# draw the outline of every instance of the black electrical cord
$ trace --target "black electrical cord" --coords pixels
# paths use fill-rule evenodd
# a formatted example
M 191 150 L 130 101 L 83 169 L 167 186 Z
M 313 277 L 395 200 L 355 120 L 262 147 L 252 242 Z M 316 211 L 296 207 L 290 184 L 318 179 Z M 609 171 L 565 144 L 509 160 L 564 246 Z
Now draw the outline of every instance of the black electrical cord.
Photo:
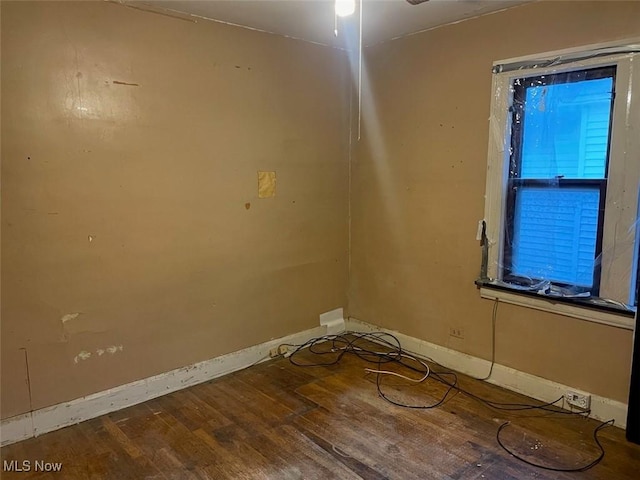
M 377 364 L 378 370 L 384 363 L 396 363 L 421 374 L 426 378 L 432 378 L 447 387 L 442 397 L 430 405 L 411 405 L 392 399 L 382 388 L 382 372 L 376 371 L 376 386 L 378 395 L 386 401 L 399 407 L 415 409 L 431 409 L 441 406 L 458 393 L 462 393 L 492 409 L 511 412 L 537 411 L 568 416 L 588 417 L 590 410 L 577 412 L 564 410 L 556 405 L 565 397 L 560 397 L 554 401 L 538 405 L 522 403 L 507 403 L 491 401 L 473 393 L 459 385 L 457 373 L 449 371 L 436 371 L 425 364 L 418 355 L 402 349 L 399 339 L 393 335 L 385 332 L 376 332 L 364 333 L 347 331 L 340 334 L 318 337 L 299 345 L 283 344 L 296 348 L 289 357 L 291 363 L 300 367 L 328 366 L 337 365 L 348 352 L 368 362 Z M 587 470 L 598 464 L 604 456 L 604 450 L 597 436 L 598 432 L 603 428 L 614 424 L 612 419 L 595 428 L 594 439 L 601 452 L 598 458 L 585 466 L 573 469 L 558 469 L 530 462 L 516 455 L 503 444 L 500 438 L 500 432 L 511 422 L 507 422 L 500 426 L 496 434 L 497 442 L 504 450 L 515 458 L 535 467 L 561 472 L 578 472 Z M 303 363 L 296 359 L 304 348 L 316 356 L 333 356 L 329 361 Z M 388 352 L 375 351 L 362 342 L 372 342 L 390 348 Z M 427 361 L 444 369 L 444 367 L 428 357 Z M 490 377 L 494 362 L 492 358 L 492 366 L 488 376 Z M 496 311 L 497 302 L 494 306 L 494 319 Z M 328 342 L 330 347 L 326 349 Z
M 296 348 L 289 357 L 290 362 L 295 365 L 304 367 L 319 366 L 329 366 L 338 364 L 346 353 L 351 353 L 366 361 L 377 364 L 394 362 L 423 375 L 426 371 L 407 363 L 404 359 L 409 358 L 416 364 L 421 365 L 417 355 L 402 349 L 399 339 L 393 335 L 385 332 L 360 333 L 356 332 L 345 332 L 341 334 L 318 337 L 300 345 L 284 344 Z M 539 410 L 566 415 L 583 416 L 590 412 L 569 412 L 553 406 L 562 400 L 562 396 L 554 401 L 539 405 L 515 403 L 502 403 L 485 399 L 459 386 L 457 374 L 449 371 L 436 372 L 433 368 L 429 376 L 447 387 L 445 394 L 436 404 L 423 406 L 406 404 L 393 400 L 382 389 L 381 374 L 377 375 L 376 384 L 379 396 L 392 404 L 403 407 L 417 409 L 424 409 L 433 408 L 444 403 L 453 390 L 463 393 L 493 409 L 509 411 Z M 315 355 L 334 355 L 332 360 L 324 362 L 302 363 L 296 359 L 299 353 L 306 348 Z M 392 349 L 390 352 L 379 352 L 357 345 L 363 341 L 372 341 Z M 316 347 L 327 342 L 331 342 L 330 350 L 320 350 Z M 434 364 L 444 368 L 431 359 L 426 359 Z M 453 379 L 449 381 L 445 376 L 449 376 Z
M 492 375 L 495 363 L 496 353 L 496 325 L 498 304 L 499 300 L 496 297 L 494 304 L 492 314 L 492 352 L 490 368 L 488 374 L 484 377 L 481 378 L 475 377 L 474 378 L 481 381 L 488 380 Z
M 509 422 L 503 423 L 498 429 L 496 435 L 496 439 L 501 448 L 515 458 L 531 466 L 547 470 L 558 472 L 582 472 L 590 469 L 602 461 L 605 455 L 605 451 L 598 437 L 598 432 L 602 429 L 615 424 L 613 419 L 602 423 L 594 430 L 593 435 L 594 440 L 600 451 L 600 455 L 592 461 L 584 466 L 572 468 L 564 467 L 553 467 L 532 462 L 525 459 L 519 456 L 505 446 L 500 438 L 500 434 L 503 429 L 511 423 Z
M 460 390 L 457 387 L 457 377 L 455 382 L 448 383 L 449 386 L 445 393 L 440 400 L 430 405 L 411 405 L 398 402 L 390 398 L 382 391 L 381 384 L 382 375 L 378 374 L 376 376 L 376 384 L 378 395 L 386 401 L 394 405 L 405 408 L 416 409 L 430 409 L 438 407 L 445 403 L 452 391 L 456 392 Z M 431 376 L 436 378 L 441 374 L 431 371 Z

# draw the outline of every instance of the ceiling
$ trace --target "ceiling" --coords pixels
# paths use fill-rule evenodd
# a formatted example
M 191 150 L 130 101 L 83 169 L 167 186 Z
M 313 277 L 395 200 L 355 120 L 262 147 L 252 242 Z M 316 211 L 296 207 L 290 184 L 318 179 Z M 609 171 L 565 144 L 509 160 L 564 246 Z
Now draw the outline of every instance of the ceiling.
M 333 0 L 143 0 L 129 3 L 144 4 L 219 21 L 234 24 L 332 46 L 345 47 L 340 35 L 334 36 L 335 17 Z M 363 45 L 371 45 L 409 34 L 493 12 L 521 4 L 532 0 L 431 0 L 418 5 L 412 5 L 404 0 L 363 0 Z M 359 13 L 355 13 L 349 21 L 357 21 Z

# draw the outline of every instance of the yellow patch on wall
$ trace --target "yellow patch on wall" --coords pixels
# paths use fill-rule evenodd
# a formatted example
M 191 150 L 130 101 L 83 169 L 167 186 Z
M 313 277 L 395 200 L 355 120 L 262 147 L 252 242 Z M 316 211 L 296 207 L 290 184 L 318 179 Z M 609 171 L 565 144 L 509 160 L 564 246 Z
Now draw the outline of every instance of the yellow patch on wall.
M 270 198 L 275 196 L 276 188 L 276 172 L 258 171 L 258 198 Z

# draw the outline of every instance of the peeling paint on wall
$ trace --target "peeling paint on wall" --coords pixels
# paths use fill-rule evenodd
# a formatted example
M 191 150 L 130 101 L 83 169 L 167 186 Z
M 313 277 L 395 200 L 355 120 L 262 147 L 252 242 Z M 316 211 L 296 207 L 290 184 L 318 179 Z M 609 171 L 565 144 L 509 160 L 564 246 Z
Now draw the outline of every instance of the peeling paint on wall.
M 105 347 L 96 349 L 96 353 L 98 357 L 104 356 L 106 352 L 114 356 L 115 353 L 123 351 L 123 345 L 112 345 Z M 85 350 L 79 352 L 74 358 L 74 363 L 77 364 L 81 361 L 85 361 L 92 357 L 92 353 Z
M 61 317 L 61 323 L 63 331 L 61 341 L 68 341 L 69 335 L 73 335 L 87 332 L 96 333 L 100 333 L 106 331 L 105 326 L 98 323 L 98 319 L 94 318 L 90 315 L 86 315 L 82 312 L 67 313 Z
M 73 321 L 78 318 L 82 314 L 79 312 L 75 312 L 73 313 L 69 313 L 62 316 L 60 320 L 62 327 L 62 333 L 59 341 L 66 342 L 69 340 L 69 334 L 75 333 L 76 327 Z
M 63 315 L 63 316 L 61 319 L 61 321 L 63 325 L 72 320 L 73 320 L 82 314 L 79 312 L 77 313 L 71 313 Z
M 74 363 L 79 363 L 79 361 L 83 361 L 86 360 L 92 356 L 91 352 L 86 351 L 82 350 L 84 351 L 79 352 L 79 354 L 74 357 Z

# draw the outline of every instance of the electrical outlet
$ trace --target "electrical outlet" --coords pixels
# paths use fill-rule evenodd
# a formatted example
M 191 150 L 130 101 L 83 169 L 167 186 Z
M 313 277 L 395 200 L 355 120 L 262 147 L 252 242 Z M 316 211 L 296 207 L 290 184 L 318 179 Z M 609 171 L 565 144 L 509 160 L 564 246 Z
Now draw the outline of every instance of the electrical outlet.
M 274 358 L 280 356 L 279 349 L 279 347 L 274 347 L 269 350 L 269 357 Z
M 584 410 L 588 410 L 590 407 L 591 395 L 573 391 L 566 391 L 565 398 L 568 404 L 575 407 Z
M 269 351 L 269 357 L 274 358 L 276 358 L 281 356 L 285 356 L 288 352 L 288 346 L 284 345 L 279 345 L 279 346 L 271 348 Z
M 464 339 L 464 331 L 462 328 L 458 327 L 450 327 L 449 331 L 449 335 L 456 338 L 463 339 Z

